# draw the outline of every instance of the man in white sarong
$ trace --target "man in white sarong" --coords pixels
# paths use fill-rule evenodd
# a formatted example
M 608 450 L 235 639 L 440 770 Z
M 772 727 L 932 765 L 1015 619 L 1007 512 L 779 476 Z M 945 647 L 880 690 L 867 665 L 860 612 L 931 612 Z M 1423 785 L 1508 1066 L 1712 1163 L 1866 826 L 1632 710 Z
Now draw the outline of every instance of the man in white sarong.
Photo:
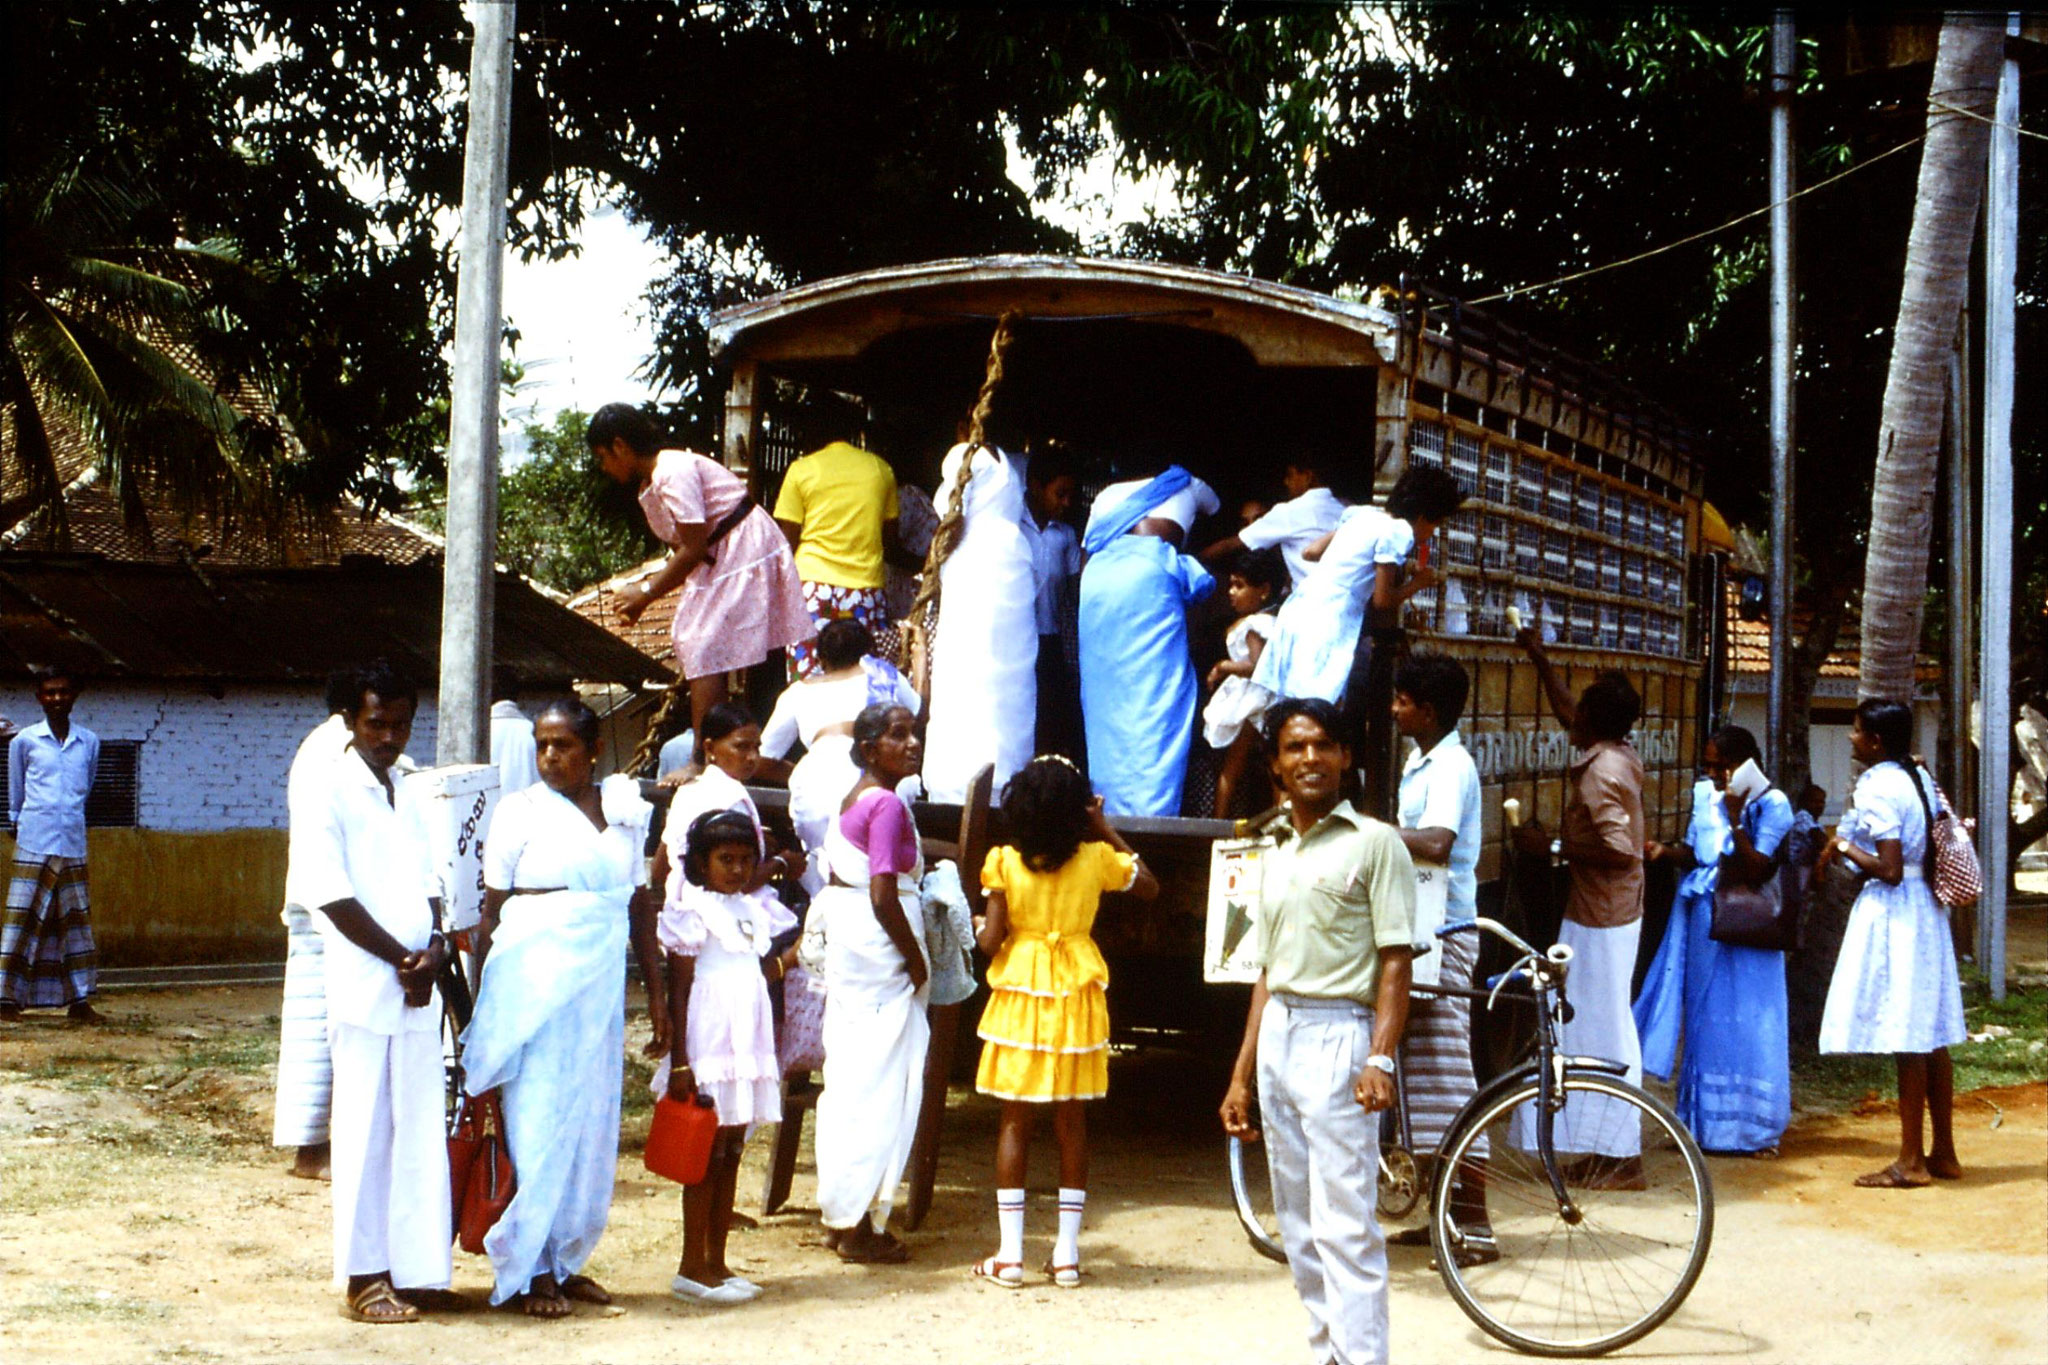
M 518 681 L 515 673 L 508 666 L 496 665 L 492 672 L 493 702 L 489 712 L 490 762 L 499 769 L 501 798 L 536 784 L 540 779 L 537 764 L 534 725 L 517 703 Z
M 376 1324 L 417 1320 L 420 1311 L 398 1289 L 446 1290 L 451 1272 L 451 1221 L 437 978 L 453 951 L 435 929 L 433 881 L 422 846 L 396 808 L 392 772 L 411 733 L 418 693 L 389 664 L 379 661 L 361 671 L 349 710 L 350 748 L 333 766 L 324 799 L 310 803 L 309 826 L 294 852 L 303 856 L 303 895 L 320 909 L 333 1080 L 331 1148 L 335 1275 L 346 1284 L 349 1317 Z
M 1643 764 L 1627 739 L 1641 711 L 1641 700 L 1623 675 L 1603 672 L 1574 702 L 1533 629 L 1524 629 L 1517 638 L 1536 664 L 1550 707 L 1581 755 L 1569 770 L 1570 789 L 1559 835 L 1554 839 L 1533 821 L 1518 828 L 1514 839 L 1523 853 L 1548 854 L 1567 868 L 1568 894 L 1558 941 L 1573 948 L 1569 990 L 1574 1016 L 1559 1028 L 1558 1049 L 1565 1055 L 1597 1057 L 1624 1064 L 1628 1083 L 1641 1085 L 1642 1050 L 1631 1006 L 1631 990 L 1642 925 L 1644 872 Z M 1633 1108 L 1603 1097 L 1579 1097 L 1555 1118 L 1554 1149 L 1577 1156 L 1566 1176 L 1581 1189 L 1643 1189 L 1640 1122 Z M 1512 1140 L 1525 1151 L 1536 1148 L 1535 1115 L 1526 1108 L 1516 1115 Z
M 319 819 L 313 803 L 325 799 L 328 777 L 349 748 L 351 734 L 343 714 L 353 702 L 355 671 L 345 670 L 330 676 L 326 699 L 330 715 L 303 739 L 289 771 L 287 793 L 290 836 L 282 918 L 289 937 L 280 1026 L 280 1044 L 276 1076 L 272 1146 L 297 1148 L 292 1174 L 306 1179 L 329 1179 L 329 1124 L 332 1078 L 329 1050 L 323 941 L 317 923 L 317 911 L 309 906 L 303 886 L 307 859 L 295 851 Z

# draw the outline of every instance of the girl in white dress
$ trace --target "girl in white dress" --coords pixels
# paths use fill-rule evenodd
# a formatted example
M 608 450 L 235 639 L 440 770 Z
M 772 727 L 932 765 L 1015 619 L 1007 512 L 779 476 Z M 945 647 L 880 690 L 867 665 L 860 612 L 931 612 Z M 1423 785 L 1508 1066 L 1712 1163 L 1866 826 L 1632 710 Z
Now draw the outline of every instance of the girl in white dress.
M 814 897 L 824 886 L 822 850 L 830 823 L 861 774 L 852 757 L 852 722 L 866 706 L 883 703 L 903 706 L 915 716 L 922 712 L 922 699 L 892 664 L 873 655 L 874 642 L 866 626 L 854 619 L 830 621 L 820 630 L 817 643 L 818 672 L 784 689 L 759 740 L 765 758 L 783 759 L 800 740 L 807 750 L 789 774 L 790 819 L 808 857 L 802 884 Z
M 661 911 L 658 928 L 669 979 L 671 1049 L 653 1081 L 658 1092 L 685 1103 L 700 1092 L 712 1098 L 719 1128 L 706 1179 L 684 1190 L 684 1251 L 671 1290 L 677 1298 L 720 1306 L 748 1301 L 762 1293 L 759 1285 L 733 1273 L 725 1258 L 738 1170 L 748 1127 L 780 1121 L 780 1075 L 767 978 L 784 970 L 770 948 L 779 908 L 770 892 L 753 887 L 758 844 L 752 824 L 738 811 L 715 811 L 698 816 L 686 832 L 682 890 Z
M 1948 915 L 1933 897 L 1926 870 L 1933 813 L 1940 796 L 1931 777 L 1912 755 L 1912 714 L 1905 704 L 1869 698 L 1859 705 L 1850 737 L 1855 758 L 1871 766 L 1857 783 L 1851 803 L 1821 864 L 1838 857 L 1867 875 L 1850 914 L 1825 1007 L 1819 1038 L 1822 1052 L 1892 1053 L 1897 1064 L 1901 1137 L 1898 1159 L 1885 1169 L 1858 1177 L 1856 1185 L 1873 1188 L 1912 1188 L 1961 1176 L 1952 1130 L 1953 1070 L 1948 1048 L 1967 1037 Z M 1932 1124 L 1932 1150 L 1923 1143 L 1923 1112 Z
M 1214 691 L 1203 712 L 1204 738 L 1208 744 L 1226 755 L 1217 782 L 1213 813 L 1217 819 L 1228 819 L 1236 790 L 1259 743 L 1258 722 L 1272 702 L 1273 696 L 1251 678 L 1275 624 L 1273 613 L 1289 582 L 1285 561 L 1277 547 L 1242 553 L 1234 564 L 1228 577 L 1227 598 L 1236 617 L 1225 637 L 1227 657 L 1213 666 L 1206 681 Z
M 993 407 L 1014 338 L 1015 315 L 1005 313 L 994 334 L 987 370 L 965 440 L 946 454 L 937 504 L 943 516 L 932 542 L 920 591 L 908 618 L 913 626 L 923 622 L 927 608 L 936 604 L 940 615 L 931 647 L 925 790 L 932 801 L 960 803 L 975 772 L 992 762 L 996 791 L 1034 754 L 1036 703 L 1036 582 L 1032 550 L 1022 523 L 1027 514 L 1023 473 L 1011 456 L 994 444 Z

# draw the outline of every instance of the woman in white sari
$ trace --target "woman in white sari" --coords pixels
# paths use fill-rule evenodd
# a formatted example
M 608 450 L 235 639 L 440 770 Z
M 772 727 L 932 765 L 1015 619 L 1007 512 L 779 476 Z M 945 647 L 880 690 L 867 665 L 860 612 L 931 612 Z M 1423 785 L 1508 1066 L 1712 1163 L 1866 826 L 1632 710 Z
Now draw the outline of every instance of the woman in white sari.
M 885 702 L 905 707 L 915 715 L 922 710 L 922 699 L 891 663 L 873 656 L 874 641 L 866 626 L 853 618 L 828 622 L 819 632 L 816 648 L 820 671 L 784 689 L 760 737 L 761 754 L 770 759 L 783 759 L 800 740 L 806 751 L 789 774 L 790 820 L 809 860 L 802 881 L 813 896 L 825 885 L 822 850 L 829 826 L 861 773 L 852 756 L 852 722 L 866 706 Z
M 829 1244 L 848 1262 L 897 1263 L 908 1258 L 907 1248 L 885 1229 L 916 1131 L 929 1031 L 925 1007 L 928 973 L 918 888 L 923 866 L 915 822 L 894 788 L 920 767 L 921 747 L 908 708 L 878 704 L 864 709 L 854 723 L 853 748 L 864 770 L 826 836 L 831 880 L 813 902 L 811 914 L 825 917 L 827 992 L 823 1026 L 824 1090 L 817 1107 L 816 1155 L 819 1205 Z
M 660 899 L 642 888 L 643 855 L 651 810 L 628 777 L 593 783 L 594 763 L 602 747 L 597 717 L 579 702 L 551 704 L 534 724 L 541 783 L 503 799 L 494 816 L 485 849 L 486 899 L 478 946 L 482 972 L 476 1011 L 463 1039 L 464 1086 L 471 1096 L 500 1087 L 518 1191 L 484 1243 L 494 1272 L 493 1305 L 523 1296 L 526 1314 L 544 1319 L 568 1316 L 571 1299 L 604 1304 L 611 1296 L 581 1271 L 608 1220 L 616 1165 L 624 1045 L 625 953 L 629 937 L 649 980 L 659 959 L 652 931 Z
M 1033 553 L 1022 522 L 1026 514 L 1025 483 L 1019 463 L 991 442 L 991 412 L 1014 335 L 1014 316 L 1006 314 L 995 331 L 986 376 L 970 420 L 968 438 L 945 456 L 938 502 L 943 514 L 909 621 L 921 624 L 926 607 L 936 600 L 940 616 L 932 643 L 927 744 L 931 759 L 923 774 L 929 799 L 958 804 L 975 772 L 992 762 L 997 791 L 1035 752 L 1037 617 Z

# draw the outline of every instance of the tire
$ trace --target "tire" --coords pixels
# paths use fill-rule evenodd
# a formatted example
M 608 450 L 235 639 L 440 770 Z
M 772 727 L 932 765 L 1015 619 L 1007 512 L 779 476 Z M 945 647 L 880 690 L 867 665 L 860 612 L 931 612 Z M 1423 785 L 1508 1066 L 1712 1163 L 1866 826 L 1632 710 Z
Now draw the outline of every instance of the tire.
M 1235 1136 L 1227 1139 L 1228 1172 L 1235 1210 L 1252 1248 L 1269 1259 L 1284 1264 L 1286 1257 L 1278 1236 L 1272 1205 L 1268 1168 L 1262 1154 Z
M 1458 1120 L 1444 1146 L 1444 1166 L 1433 1193 L 1430 1227 L 1438 1268 L 1454 1300 L 1484 1331 L 1519 1351 L 1544 1356 L 1595 1356 L 1639 1340 L 1669 1318 L 1685 1300 L 1701 1273 L 1713 1237 L 1714 1203 L 1709 1174 L 1699 1148 L 1674 1114 L 1657 1099 L 1604 1072 L 1567 1070 L 1563 1113 L 1577 1120 L 1582 1142 L 1589 1123 L 1602 1133 L 1638 1132 L 1642 1190 L 1596 1187 L 1627 1175 L 1618 1158 L 1557 1153 L 1556 1160 L 1577 1219 L 1562 1213 L 1534 1147 L 1533 1126 L 1514 1121 L 1525 1105 L 1532 1120 L 1538 1085 L 1534 1075 L 1481 1098 Z M 1457 1254 L 1488 1248 L 1459 1225 L 1455 1188 L 1484 1189 L 1496 1261 L 1460 1267 Z

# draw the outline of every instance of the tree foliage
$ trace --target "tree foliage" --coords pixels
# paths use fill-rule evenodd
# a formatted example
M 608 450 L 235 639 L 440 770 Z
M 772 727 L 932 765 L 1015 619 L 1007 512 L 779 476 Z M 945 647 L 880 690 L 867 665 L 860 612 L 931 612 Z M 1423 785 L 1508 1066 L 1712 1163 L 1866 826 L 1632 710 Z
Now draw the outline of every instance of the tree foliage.
M 522 429 L 528 458 L 503 470 L 499 482 L 498 558 L 507 568 L 569 594 L 626 570 L 661 550 L 632 505 L 631 495 L 602 477 L 592 466 L 585 436 L 589 416 L 574 409 L 558 413 L 550 424 L 528 424 Z M 442 528 L 445 487 L 432 480 L 421 491 L 421 519 L 436 530 Z

